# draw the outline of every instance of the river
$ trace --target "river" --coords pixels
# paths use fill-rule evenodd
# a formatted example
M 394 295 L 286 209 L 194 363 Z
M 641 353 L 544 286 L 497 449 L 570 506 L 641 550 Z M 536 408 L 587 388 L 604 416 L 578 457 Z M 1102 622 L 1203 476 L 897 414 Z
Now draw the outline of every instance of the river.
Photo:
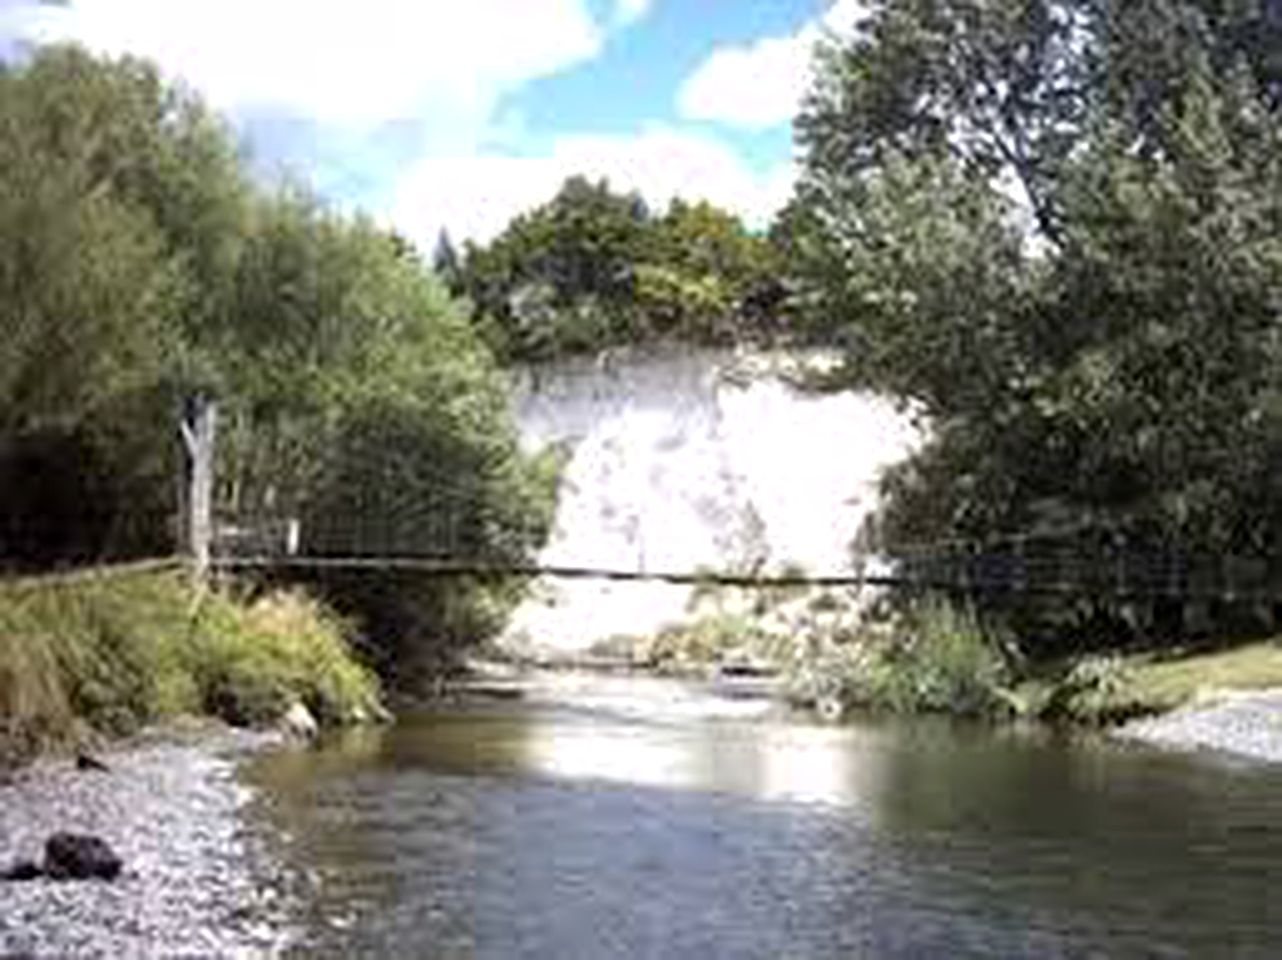
M 243 775 L 258 793 L 249 813 L 298 882 L 301 952 L 439 957 L 678 958 L 1277 956 L 1282 942 L 1282 769 L 1035 729 L 997 729 L 939 721 L 887 721 L 828 727 L 789 716 L 734 689 L 653 679 L 562 677 L 537 682 L 523 701 L 460 703 L 404 717 L 390 729 L 360 732 L 316 750 L 274 752 L 251 760 Z

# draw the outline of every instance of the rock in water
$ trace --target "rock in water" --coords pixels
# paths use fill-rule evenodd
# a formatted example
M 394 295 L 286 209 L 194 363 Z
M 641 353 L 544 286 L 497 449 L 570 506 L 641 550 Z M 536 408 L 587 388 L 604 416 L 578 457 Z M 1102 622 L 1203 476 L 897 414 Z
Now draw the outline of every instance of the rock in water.
M 41 868 L 34 862 L 27 860 L 18 860 L 0 872 L 0 880 L 7 881 L 23 882 L 37 879 L 43 875 Z
M 96 836 L 65 833 L 56 833 L 46 840 L 44 874 L 54 880 L 85 879 L 113 880 L 120 874 L 123 864 L 119 857 L 104 840 Z
M 841 720 L 845 712 L 845 707 L 840 698 L 830 695 L 823 695 L 817 701 L 815 707 L 820 717 L 826 721 L 835 723 Z
M 303 740 L 311 740 L 319 735 L 319 726 L 311 713 L 303 703 L 295 701 L 281 720 L 281 729 L 289 736 Z

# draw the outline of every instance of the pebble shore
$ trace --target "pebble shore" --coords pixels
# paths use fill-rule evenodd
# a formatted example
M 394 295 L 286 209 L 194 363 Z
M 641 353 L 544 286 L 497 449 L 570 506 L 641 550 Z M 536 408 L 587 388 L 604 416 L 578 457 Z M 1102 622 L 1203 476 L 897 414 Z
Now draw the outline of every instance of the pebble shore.
M 1133 721 L 1120 727 L 1116 735 L 1162 747 L 1183 750 L 1213 750 L 1273 763 L 1282 763 L 1282 689 L 1254 692 L 1224 692 L 1206 696 L 1200 702 L 1160 716 Z
M 0 884 L 0 956 L 47 956 L 268 955 L 288 946 L 286 897 L 281 891 L 280 873 L 261 842 L 245 828 L 243 809 L 253 796 L 235 778 L 236 758 L 267 743 L 262 735 L 207 730 L 187 738 L 170 735 L 103 754 L 108 771 L 77 770 L 73 762 L 48 760 L 19 773 L 12 783 L 0 787 L 0 867 L 18 860 L 39 860 L 46 836 L 64 830 L 101 836 L 124 860 L 124 872 L 116 882 L 35 880 Z

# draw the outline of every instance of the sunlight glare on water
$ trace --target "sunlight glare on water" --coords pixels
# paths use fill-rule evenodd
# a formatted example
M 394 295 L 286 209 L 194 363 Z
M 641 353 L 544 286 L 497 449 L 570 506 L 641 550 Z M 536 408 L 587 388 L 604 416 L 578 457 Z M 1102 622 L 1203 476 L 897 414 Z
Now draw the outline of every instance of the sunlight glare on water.
M 278 855 L 314 881 L 305 902 L 306 947 L 327 955 L 410 955 L 480 957 L 752 958 L 951 957 L 1275 956 L 1281 915 L 1274 892 L 1282 881 L 1282 783 L 1276 770 L 1235 767 L 1104 741 L 940 721 L 878 721 L 831 728 L 777 716 L 739 717 L 717 705 L 719 687 L 671 681 L 579 678 L 532 688 L 527 700 L 449 705 L 323 748 L 264 757 L 251 774 L 263 790 L 260 811 L 286 831 Z
M 527 731 L 522 761 L 530 771 L 553 778 L 588 779 L 674 789 L 736 792 L 760 799 L 835 804 L 852 802 L 872 782 L 875 757 L 850 752 L 851 731 L 832 727 L 767 723 L 744 726 L 746 722 L 767 719 L 779 709 L 766 699 L 723 697 L 686 682 L 634 677 L 610 678 L 571 674 L 544 678 L 529 694 L 530 703 L 572 704 L 592 721 L 550 724 Z

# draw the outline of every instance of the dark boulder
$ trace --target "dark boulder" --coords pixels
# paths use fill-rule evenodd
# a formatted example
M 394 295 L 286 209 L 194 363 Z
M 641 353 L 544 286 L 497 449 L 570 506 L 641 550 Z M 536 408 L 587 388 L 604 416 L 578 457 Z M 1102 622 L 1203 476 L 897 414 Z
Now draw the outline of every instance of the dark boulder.
M 27 860 L 18 860 L 0 872 L 0 880 L 7 881 L 23 882 L 37 879 L 43 875 L 41 868 L 34 862 Z
M 120 874 L 123 864 L 119 857 L 103 839 L 94 836 L 65 833 L 56 833 L 46 840 L 44 874 L 54 880 L 74 880 L 93 879 L 113 880 Z
M 102 761 L 93 756 L 83 752 L 78 752 L 75 759 L 77 769 L 81 771 L 102 772 L 109 772 L 110 768 Z

